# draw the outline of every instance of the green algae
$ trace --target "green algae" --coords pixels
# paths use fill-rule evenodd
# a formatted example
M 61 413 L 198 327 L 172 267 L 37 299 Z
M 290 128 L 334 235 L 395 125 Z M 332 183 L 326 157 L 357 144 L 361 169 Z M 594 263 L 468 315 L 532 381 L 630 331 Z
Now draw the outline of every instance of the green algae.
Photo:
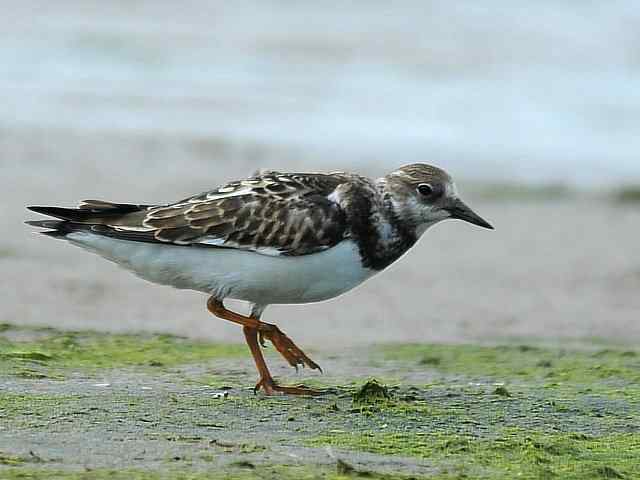
M 383 347 L 376 382 L 387 394 L 359 401 L 356 392 L 368 391 L 372 382 L 358 376 L 312 377 L 319 384 L 342 383 L 319 397 L 267 397 L 250 393 L 254 372 L 243 363 L 230 360 L 203 369 L 190 367 L 171 370 L 162 367 L 215 358 L 210 350 L 194 351 L 187 340 L 144 335 L 130 337 L 125 344 L 143 345 L 152 340 L 151 355 L 125 354 L 125 361 L 102 362 L 100 368 L 126 366 L 126 372 L 108 372 L 111 387 L 92 385 L 84 376 L 69 375 L 66 382 L 43 382 L 43 393 L 35 393 L 33 379 L 2 370 L 11 392 L 0 392 L 0 433 L 0 439 L 37 435 L 43 441 L 39 456 L 59 459 L 37 467 L 27 462 L 0 467 L 0 478 L 118 479 L 207 478 L 329 478 L 418 478 L 379 474 L 355 461 L 352 452 L 371 452 L 406 472 L 433 472 L 429 478 L 636 478 L 638 473 L 629 459 L 637 457 L 640 428 L 640 387 L 634 380 L 640 358 L 635 351 L 611 348 L 591 351 L 573 351 L 522 346 L 497 347 L 408 345 Z M 35 336 L 10 334 L 0 338 L 1 365 L 14 364 L 50 375 L 54 366 L 60 372 L 91 370 L 92 353 L 77 353 L 93 342 L 94 348 L 109 348 L 108 335 L 40 331 Z M 131 431 L 149 453 L 123 466 L 124 470 L 104 470 L 98 456 L 86 461 L 93 471 L 76 471 L 81 465 L 70 453 L 58 454 L 50 446 L 60 433 L 71 439 L 104 439 L 104 452 L 112 451 L 114 439 L 128 439 Z M 353 470 L 326 465 L 326 447 L 335 447 L 346 463 L 356 465 Z M 83 360 L 66 359 L 54 340 L 70 336 L 74 340 L 62 342 Z M 297 455 L 300 466 L 265 465 L 261 462 L 288 462 L 280 447 Z M 29 459 L 24 445 L 4 454 L 8 460 Z M 229 397 L 220 399 L 210 387 L 228 389 Z M 166 468 L 155 472 L 154 454 Z M 430 384 L 412 384 L 412 378 L 429 379 Z M 565 376 L 547 374 L 556 369 L 566 369 Z M 249 462 L 256 468 L 235 466 L 233 462 Z M 418 470 L 415 462 L 423 462 L 428 466 Z M 243 347 L 239 348 L 242 360 L 247 356 Z M 411 376 L 429 370 L 429 376 Z M 111 433 L 104 433 L 104 426 L 109 424 Z M 160 351 L 169 361 L 157 357 Z
M 11 247 L 7 247 L 3 246 L 4 247 L 0 247 L 0 259 L 7 258 L 14 258 L 19 256 L 19 253 L 17 249 Z
M 409 362 L 445 373 L 499 379 L 505 378 L 530 380 L 535 379 L 556 382 L 590 383 L 594 380 L 618 380 L 636 383 L 640 383 L 640 356 L 636 351 L 607 349 L 593 352 L 535 347 L 526 345 L 514 346 L 438 345 L 405 344 L 381 346 L 384 359 Z
M 341 396 L 347 396 L 351 397 L 369 381 L 374 380 L 381 385 L 392 386 L 396 386 L 400 384 L 401 380 L 395 377 L 383 375 L 378 375 L 373 380 L 369 375 L 335 376 L 330 376 L 324 374 L 320 375 L 309 376 L 304 378 L 304 386 L 317 390 L 325 394 L 331 394 Z
M 9 425 L 13 428 L 19 427 L 38 428 L 46 428 L 50 421 L 59 418 L 69 411 L 74 411 L 74 405 L 79 406 L 86 398 L 81 396 L 73 395 L 48 395 L 24 393 L 20 393 L 0 392 L 0 426 Z
M 505 397 L 511 397 L 511 394 L 507 388 L 503 386 L 497 386 L 493 393 L 496 395 L 502 396 Z
M 374 480 L 418 480 L 424 477 L 381 473 L 370 471 L 345 471 L 339 462 L 337 467 L 301 465 L 266 465 L 256 464 L 246 461 L 241 461 L 230 464 L 225 467 L 202 471 L 185 471 L 185 469 L 144 470 L 128 469 L 117 470 L 111 469 L 89 469 L 82 471 L 60 470 L 44 468 L 8 468 L 0 469 L 0 477 L 7 480 L 161 480 L 314 480 L 345 480 L 357 478 L 368 478 Z
M 612 192 L 612 198 L 615 202 L 619 203 L 632 204 L 636 204 L 640 203 L 640 185 L 626 185 L 620 187 Z
M 430 461 L 441 466 L 442 474 L 468 475 L 474 478 L 509 479 L 513 478 L 532 479 L 555 477 L 565 479 L 604 478 L 636 478 L 640 473 L 640 433 L 617 434 L 595 437 L 569 433 L 550 433 L 517 429 L 506 429 L 493 438 L 483 438 L 466 435 L 419 433 L 386 433 L 374 432 L 337 434 L 320 436 L 308 441 L 310 446 L 329 446 L 394 456 L 417 457 Z
M 374 378 L 364 383 L 353 395 L 353 402 L 359 404 L 368 404 L 375 403 L 386 400 L 390 400 L 391 396 L 387 387 Z
M 64 373 L 61 369 L 96 369 L 141 366 L 152 368 L 160 368 L 205 361 L 217 358 L 235 357 L 246 355 L 246 349 L 243 345 L 199 342 L 168 335 L 116 335 L 91 332 L 58 332 L 41 328 L 29 340 L 12 340 L 7 335 L 0 340 L 0 370 L 24 378 L 60 378 Z
M 14 466 L 22 464 L 26 461 L 24 457 L 19 456 L 6 453 L 0 452 L 0 465 Z

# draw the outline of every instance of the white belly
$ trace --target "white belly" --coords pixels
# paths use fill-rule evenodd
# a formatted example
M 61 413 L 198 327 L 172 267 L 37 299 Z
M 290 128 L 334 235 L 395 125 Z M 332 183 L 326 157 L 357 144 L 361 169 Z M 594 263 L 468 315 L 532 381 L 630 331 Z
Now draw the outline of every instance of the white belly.
M 294 257 L 281 256 L 277 257 L 233 249 L 177 246 L 119 240 L 86 232 L 74 232 L 65 237 L 71 242 L 114 262 L 141 277 L 152 282 L 184 289 L 191 289 L 211 294 L 221 299 L 228 297 L 264 305 L 280 303 L 304 303 L 321 301 L 337 296 L 355 287 L 374 274 L 374 270 L 362 267 L 357 247 L 352 241 L 346 240 L 332 248 L 319 253 Z

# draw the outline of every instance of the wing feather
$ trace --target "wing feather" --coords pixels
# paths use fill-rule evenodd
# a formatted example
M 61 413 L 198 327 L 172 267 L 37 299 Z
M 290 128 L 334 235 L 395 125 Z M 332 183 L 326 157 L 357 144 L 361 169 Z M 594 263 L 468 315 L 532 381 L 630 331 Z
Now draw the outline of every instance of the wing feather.
M 338 204 L 328 198 L 337 187 L 349 179 L 335 174 L 287 174 L 276 172 L 269 172 L 257 177 L 227 184 L 217 189 L 188 198 L 174 204 L 150 207 L 141 221 L 129 227 L 131 232 L 143 226 L 156 241 L 185 245 L 216 246 L 249 250 L 272 255 L 302 255 L 324 250 L 336 244 L 348 235 L 344 212 Z M 118 231 L 127 230 L 127 225 L 118 225 Z

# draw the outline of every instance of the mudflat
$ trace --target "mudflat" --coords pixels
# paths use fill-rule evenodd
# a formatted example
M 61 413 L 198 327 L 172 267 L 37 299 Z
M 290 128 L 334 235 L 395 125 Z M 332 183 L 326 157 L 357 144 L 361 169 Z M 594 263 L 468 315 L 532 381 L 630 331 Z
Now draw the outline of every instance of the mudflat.
M 264 479 L 318 479 L 371 478 L 385 479 L 524 478 L 638 478 L 640 443 L 638 350 L 594 344 L 578 349 L 550 348 L 526 344 L 505 344 L 493 347 L 466 345 L 388 344 L 339 350 L 330 355 L 317 351 L 310 352 L 329 373 L 294 376 L 279 358 L 269 357 L 283 383 L 301 381 L 325 393 L 316 397 L 267 397 L 251 392 L 255 373 L 242 345 L 200 342 L 163 335 L 119 335 L 18 328 L 4 325 L 0 341 L 0 478 L 65 479 Z

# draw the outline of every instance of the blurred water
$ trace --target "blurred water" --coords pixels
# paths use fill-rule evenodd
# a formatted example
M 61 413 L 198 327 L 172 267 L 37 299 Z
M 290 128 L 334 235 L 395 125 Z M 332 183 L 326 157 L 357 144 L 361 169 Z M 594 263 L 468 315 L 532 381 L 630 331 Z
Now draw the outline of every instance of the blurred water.
M 441 163 L 469 178 L 495 180 L 560 181 L 590 185 L 640 179 L 640 4 L 637 0 L 587 1 L 432 1 L 288 2 L 275 0 L 220 2 L 84 1 L 0 1 L 0 128 L 54 127 L 63 129 L 219 137 L 296 149 L 352 166 L 368 162 L 391 167 L 414 160 Z

